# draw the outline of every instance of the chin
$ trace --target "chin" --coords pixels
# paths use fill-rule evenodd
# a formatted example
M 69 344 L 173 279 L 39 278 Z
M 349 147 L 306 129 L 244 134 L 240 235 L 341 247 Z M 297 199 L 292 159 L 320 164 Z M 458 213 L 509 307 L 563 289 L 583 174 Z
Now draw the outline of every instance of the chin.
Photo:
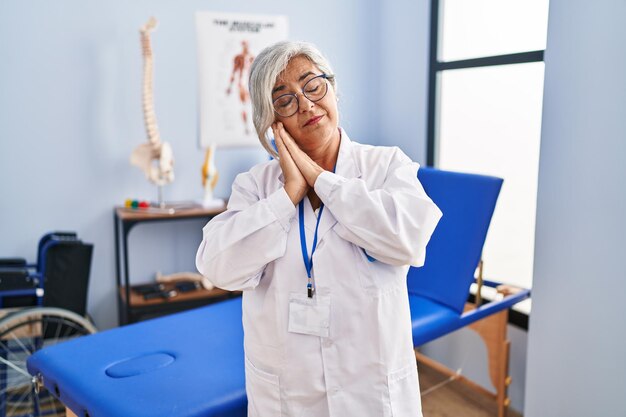
M 302 133 L 300 141 L 295 141 L 300 145 L 301 141 L 310 144 L 313 143 L 319 143 L 324 141 L 328 139 L 332 136 L 332 129 L 327 127 L 316 126 L 308 131 Z

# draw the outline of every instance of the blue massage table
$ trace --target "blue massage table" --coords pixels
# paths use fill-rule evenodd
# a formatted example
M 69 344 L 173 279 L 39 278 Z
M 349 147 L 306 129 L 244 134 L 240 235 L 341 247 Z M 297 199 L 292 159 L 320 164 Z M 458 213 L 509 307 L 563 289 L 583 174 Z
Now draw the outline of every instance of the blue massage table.
M 503 310 L 507 309 L 530 296 L 530 290 L 524 290 L 498 301 L 483 305 L 464 314 L 464 311 L 471 284 L 475 281 L 475 271 L 481 259 L 482 250 L 492 216 L 503 181 L 499 178 L 438 170 L 430 168 L 421 168 L 417 175 L 428 195 L 444 213 L 427 247 L 426 264 L 420 268 L 410 268 L 407 279 L 413 326 L 413 336 L 414 346 L 420 346 L 439 337 Z M 497 287 L 500 283 L 484 280 L 484 286 Z
M 246 416 L 246 406 L 241 299 L 237 298 L 198 309 L 122 327 L 83 337 L 43 349 L 30 356 L 27 362 L 28 371 L 76 415 L 82 417 L 189 417 Z M 407 279 L 413 325 L 413 340 L 416 347 L 496 313 L 506 311 L 514 304 L 529 296 L 529 291 L 524 291 L 464 312 L 467 299 L 502 182 L 497 178 L 422 168 L 418 175 L 427 193 L 443 211 L 444 215 L 427 248 L 426 266 L 419 268 L 411 268 Z
M 79 338 L 38 351 L 28 359 L 27 367 L 32 375 L 42 374 L 44 386 L 78 416 L 103 417 L 153 417 L 246 416 L 247 403 L 245 389 L 243 339 L 243 330 L 241 320 L 241 298 L 235 298 L 206 307 L 121 327 Z

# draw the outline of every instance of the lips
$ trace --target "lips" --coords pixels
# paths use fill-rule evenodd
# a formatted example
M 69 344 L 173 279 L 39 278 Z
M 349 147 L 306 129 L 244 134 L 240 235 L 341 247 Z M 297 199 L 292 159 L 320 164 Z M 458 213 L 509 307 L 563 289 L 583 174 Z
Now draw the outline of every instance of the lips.
M 313 125 L 319 122 L 323 117 L 323 115 L 319 115 L 321 116 L 315 116 L 308 120 L 304 125 L 305 127 L 308 126 Z

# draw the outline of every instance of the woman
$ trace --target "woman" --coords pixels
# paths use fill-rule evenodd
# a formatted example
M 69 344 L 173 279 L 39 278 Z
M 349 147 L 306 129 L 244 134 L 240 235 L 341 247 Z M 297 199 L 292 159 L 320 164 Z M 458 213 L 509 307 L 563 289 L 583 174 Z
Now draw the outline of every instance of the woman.
M 248 416 L 341 417 L 421 416 L 418 378 L 413 346 L 406 280 L 408 265 L 423 266 L 426 245 L 442 213 L 425 193 L 416 176 L 419 167 L 396 147 L 376 147 L 352 142 L 338 124 L 335 78 L 328 62 L 313 45 L 284 41 L 263 50 L 251 65 L 250 84 L 254 123 L 263 147 L 279 158 L 256 166 L 235 178 L 227 210 L 206 225 L 197 255 L 197 267 L 215 286 L 229 290 L 243 290 L 243 316 Z M 274 133 L 277 155 L 265 134 L 271 128 Z

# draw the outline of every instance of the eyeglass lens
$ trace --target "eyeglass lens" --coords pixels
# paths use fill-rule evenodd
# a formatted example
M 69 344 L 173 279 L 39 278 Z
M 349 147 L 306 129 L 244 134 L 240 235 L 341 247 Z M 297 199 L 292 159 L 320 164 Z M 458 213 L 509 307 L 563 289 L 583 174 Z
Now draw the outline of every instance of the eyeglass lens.
M 317 76 L 308 81 L 304 86 L 302 92 L 307 99 L 313 102 L 321 100 L 325 95 L 327 91 L 327 86 L 326 79 L 322 76 Z M 299 103 L 296 94 L 285 94 L 274 100 L 274 109 L 281 117 L 288 117 L 294 114 L 298 111 Z

